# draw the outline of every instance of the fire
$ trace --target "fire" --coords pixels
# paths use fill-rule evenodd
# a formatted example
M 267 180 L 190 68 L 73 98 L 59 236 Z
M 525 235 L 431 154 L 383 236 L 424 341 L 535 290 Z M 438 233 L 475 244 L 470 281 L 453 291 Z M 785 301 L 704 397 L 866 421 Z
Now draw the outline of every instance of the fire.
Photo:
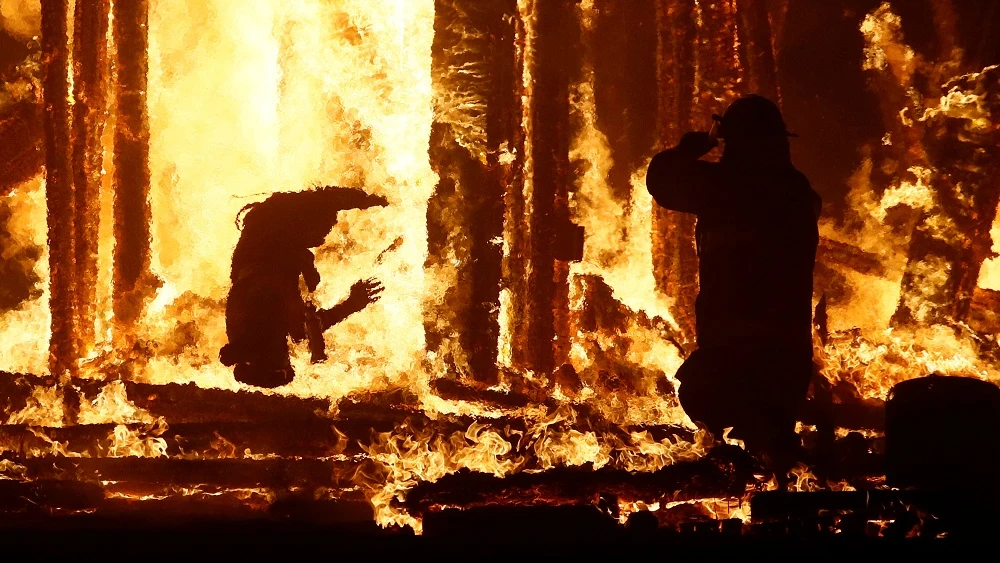
M 7 228 L 12 244 L 6 248 L 36 248 L 40 250 L 36 258 L 24 265 L 25 270 L 31 272 L 38 281 L 36 286 L 41 288 L 36 295 L 0 316 L 0 336 L 7 343 L 0 352 L 0 358 L 3 368 L 12 372 L 33 373 L 45 373 L 47 369 L 48 354 L 44 343 L 47 339 L 50 322 L 50 313 L 47 306 L 48 298 L 48 267 L 45 225 L 44 181 L 37 178 L 17 187 L 5 197 L 5 207 L 10 209 L 10 221 Z
M 193 381 L 203 386 L 236 389 L 230 373 L 215 360 L 225 339 L 221 308 L 229 283 L 229 257 L 239 235 L 234 220 L 240 208 L 274 191 L 296 191 L 315 185 L 361 186 L 390 198 L 387 209 L 341 213 L 340 225 L 316 252 L 322 282 L 314 298 L 321 303 L 335 303 L 358 278 L 376 276 L 386 285 L 385 295 L 378 304 L 326 332 L 332 359 L 321 365 L 309 365 L 304 349 L 292 360 L 299 375 L 286 393 L 338 397 L 356 388 L 377 388 L 419 374 L 423 347 L 422 316 L 424 276 L 421 268 L 426 250 L 426 202 L 436 181 L 427 161 L 427 140 L 431 117 L 429 64 L 433 11 L 432 2 L 265 3 L 249 13 L 241 2 L 219 1 L 193 5 L 155 4 L 150 14 L 150 98 L 153 249 L 153 272 L 163 283 L 143 323 L 139 338 L 152 342 L 194 339 L 178 353 L 155 354 L 138 376 L 150 382 Z M 198 325 L 193 335 L 178 332 L 178 315 Z M 399 237 L 402 243 L 378 265 L 375 258 Z
M 0 369 L 39 376 L 19 383 L 23 396 L 5 419 L 40 441 L 30 447 L 1 444 L 26 465 L 0 459 L 0 476 L 26 479 L 45 456 L 280 461 L 310 457 L 247 447 L 223 431 L 207 432 L 206 448 L 186 450 L 170 417 L 157 412 L 156 394 L 170 385 L 192 383 L 177 394 L 224 390 L 235 401 L 290 401 L 334 430 L 336 446 L 315 458 L 350 466 L 348 482 L 366 495 L 381 526 L 423 526 L 401 503 L 412 488 L 467 469 L 501 478 L 568 467 L 648 473 L 705 457 L 717 441 L 693 423 L 678 405 L 675 373 L 690 349 L 684 288 L 671 286 L 657 255 L 665 224 L 644 187 L 648 155 L 625 154 L 600 118 L 602 2 L 580 1 L 557 27 L 537 0 L 519 0 L 488 7 L 428 0 L 258 1 L 250 11 L 243 0 L 149 3 L 147 85 L 142 94 L 148 121 L 149 262 L 136 283 L 137 317 L 116 318 L 119 249 L 115 130 L 128 120 L 117 100 L 98 112 L 106 127 L 96 140 L 99 191 L 87 225 L 96 229 L 93 318 L 71 325 L 94 338 L 54 333 L 60 278 L 47 224 L 47 197 L 58 190 L 39 173 L 3 194 L 4 257 L 30 285 L 15 305 L 0 311 Z M 1000 218 L 979 187 L 991 179 L 980 155 L 954 165 L 935 156 L 936 144 L 961 143 L 975 155 L 997 150 L 996 95 L 983 85 L 1000 74 L 996 65 L 968 73 L 957 50 L 932 62 L 904 42 L 901 19 L 887 2 L 866 16 L 858 29 L 865 43 L 863 67 L 885 94 L 886 135 L 867 150 L 850 183 L 845 218 L 821 223 L 823 242 L 849 255 L 829 269 L 829 316 L 815 350 L 822 374 L 844 397 L 877 405 L 897 382 L 935 372 L 1000 382 L 1000 371 L 989 362 L 999 328 L 976 322 L 977 296 L 1000 285 Z M 356 280 L 375 277 L 386 286 L 382 299 L 324 333 L 329 360 L 313 364 L 305 342 L 291 352 L 296 379 L 284 388 L 259 390 L 238 382 L 218 358 L 226 337 L 225 306 L 239 210 L 272 194 L 325 185 L 359 187 L 389 199 L 387 207 L 346 211 L 314 255 L 322 281 L 312 298 L 325 307 L 341 301 Z M 690 100 L 673 100 L 652 135 L 658 144 L 674 142 L 678 126 L 690 127 L 745 89 L 770 83 L 738 35 L 740 2 L 696 3 L 687 20 L 677 14 L 680 3 L 662 2 L 653 88 L 677 97 L 690 70 Z M 672 510 L 748 522 L 750 494 L 779 487 L 775 479 L 733 497 L 616 499 L 621 523 L 636 511 L 651 511 L 664 523 Z M 568 110 L 556 127 L 546 113 L 547 25 L 573 38 L 573 72 L 562 78 Z M 545 213 L 583 228 L 582 254 L 570 260 L 532 253 L 558 239 L 537 216 Z M 350 404 L 395 393 L 402 398 L 378 412 L 389 431 L 341 432 Z M 31 2 L 0 3 L 0 25 L 20 38 L 39 34 Z M 106 480 L 107 498 L 134 500 L 224 494 L 197 487 L 167 486 L 155 494 L 138 493 Z M 854 490 L 848 481 L 824 482 L 804 463 L 789 473 L 792 491 Z M 79 352 L 64 370 L 52 368 L 47 341 L 70 340 Z M 99 447 L 80 451 L 58 432 L 95 428 Z M 122 75 L 118 39 L 110 27 L 105 39 L 111 83 Z M 226 488 L 258 509 L 276 498 L 272 489 Z M 526 279 L 547 267 L 554 281 L 544 304 Z M 666 60 L 673 41 L 690 31 L 689 60 Z M 542 159 L 547 141 L 564 147 L 557 173 Z M 71 82 L 83 60 L 66 36 Z M 534 332 L 537 311 L 552 313 L 551 331 Z M 469 194 L 492 189 L 502 201 L 470 202 Z M 553 369 L 540 369 L 528 357 L 540 351 Z M 477 373 L 485 356 L 497 378 Z M 439 382 L 453 383 L 462 392 L 441 392 Z M 86 103 L 70 86 L 71 107 Z M 455 36 L 454 45 L 436 46 L 443 35 Z M 496 55 L 498 36 L 510 50 Z M 481 236 L 480 222 L 497 228 Z M 877 431 L 854 429 L 875 440 Z

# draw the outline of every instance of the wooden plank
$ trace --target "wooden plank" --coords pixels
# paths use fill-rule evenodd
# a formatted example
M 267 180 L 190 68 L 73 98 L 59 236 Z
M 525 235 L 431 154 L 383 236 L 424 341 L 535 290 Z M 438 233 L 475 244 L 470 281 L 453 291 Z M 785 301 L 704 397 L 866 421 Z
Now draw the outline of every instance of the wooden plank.
M 23 481 L 0 479 L 0 513 L 43 509 L 81 510 L 92 509 L 100 505 L 104 498 L 104 490 L 97 484 L 58 479 L 43 479 L 31 481 Z

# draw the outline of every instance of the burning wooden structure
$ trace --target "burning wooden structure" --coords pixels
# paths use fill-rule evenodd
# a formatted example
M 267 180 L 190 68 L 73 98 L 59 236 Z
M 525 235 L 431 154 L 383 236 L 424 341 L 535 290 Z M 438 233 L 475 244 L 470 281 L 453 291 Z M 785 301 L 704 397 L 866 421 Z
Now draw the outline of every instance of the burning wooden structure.
M 772 488 L 735 449 L 715 448 L 679 409 L 673 373 L 694 346 L 693 304 L 698 282 L 692 217 L 655 208 L 642 181 L 649 158 L 743 93 L 758 92 L 797 107 L 787 27 L 802 23 L 796 0 L 543 0 L 265 3 L 251 16 L 224 2 L 181 4 L 126 0 L 41 0 L 36 41 L 23 38 L 23 60 L 5 61 L 0 109 L 0 184 L 4 191 L 4 272 L 11 272 L 0 318 L 0 407 L 0 513 L 138 514 L 155 505 L 169 514 L 233 516 L 278 514 L 422 529 L 422 521 L 450 522 L 442 508 L 592 504 L 620 522 L 639 522 L 646 511 L 674 530 L 714 520 L 719 534 L 757 518 L 811 510 L 754 494 Z M 822 377 L 800 423 L 805 444 L 820 444 L 816 426 L 835 425 L 838 438 L 821 453 L 837 462 L 819 479 L 806 464 L 796 469 L 796 487 L 854 507 L 850 490 L 883 487 L 883 404 L 893 384 L 934 372 L 997 381 L 1000 273 L 993 250 L 1000 185 L 1000 76 L 995 53 L 959 35 L 978 14 L 943 0 L 935 3 L 934 53 L 913 51 L 893 2 L 866 7 L 851 24 L 884 129 L 875 139 L 858 137 L 857 169 L 850 178 L 812 178 L 829 203 L 816 270 L 817 352 Z M 240 208 L 271 193 L 332 184 L 365 187 L 391 203 L 368 217 L 347 213 L 317 252 L 318 301 L 336 301 L 358 275 L 376 276 L 387 286 L 382 301 L 327 332 L 328 361 L 310 365 L 305 348 L 292 353 L 298 377 L 287 387 L 264 391 L 239 384 L 218 360 L 229 260 L 239 232 L 233 222 Z M 907 512 L 898 499 L 861 507 L 861 529 Z

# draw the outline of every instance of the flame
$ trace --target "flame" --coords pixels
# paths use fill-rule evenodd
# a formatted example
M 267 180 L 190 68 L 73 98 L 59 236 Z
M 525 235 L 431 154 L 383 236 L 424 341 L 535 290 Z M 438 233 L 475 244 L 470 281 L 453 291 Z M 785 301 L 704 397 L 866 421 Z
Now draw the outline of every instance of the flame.
M 171 346 L 149 359 L 135 377 L 154 383 L 193 381 L 202 386 L 238 389 L 230 372 L 215 361 L 225 338 L 222 306 L 229 284 L 229 259 L 239 234 L 234 222 L 238 209 L 275 191 L 298 191 L 314 185 L 356 185 L 387 196 L 392 204 L 384 209 L 340 212 L 340 223 L 315 254 L 323 281 L 314 296 L 319 303 L 331 305 L 344 298 L 350 284 L 362 277 L 378 276 L 386 288 L 381 301 L 326 332 L 331 360 L 310 366 L 306 351 L 297 349 L 293 363 L 299 375 L 291 386 L 276 392 L 295 395 L 339 397 L 357 388 L 377 388 L 418 376 L 423 347 L 422 310 L 426 245 L 426 202 L 436 182 L 427 160 L 431 91 L 429 65 L 433 10 L 432 2 L 265 2 L 248 12 L 240 1 L 218 0 L 196 4 L 156 3 L 151 12 L 149 93 L 153 226 L 153 273 L 163 281 L 139 330 L 139 338 L 151 343 L 194 340 L 182 348 Z M 398 237 L 403 243 L 377 265 L 376 256 Z M 178 317 L 198 320 L 181 334 Z
M 64 412 L 62 390 L 56 386 L 51 387 L 35 386 L 27 400 L 25 407 L 9 416 L 6 424 L 25 424 L 30 426 L 51 427 L 59 427 L 63 425 L 64 417 Z
M 226 337 L 224 313 L 231 254 L 240 234 L 234 220 L 239 209 L 276 191 L 299 191 L 317 185 L 359 186 L 389 198 L 388 208 L 341 212 L 338 224 L 315 254 L 322 280 L 314 299 L 327 307 L 342 300 L 354 280 L 375 276 L 386 285 L 382 300 L 326 332 L 330 360 L 313 365 L 303 344 L 292 351 L 297 377 L 289 386 L 262 393 L 338 399 L 352 392 L 406 388 L 424 413 L 362 443 L 364 463 L 353 480 L 369 495 L 379 525 L 423 525 L 397 504 L 413 486 L 465 469 L 501 477 L 574 465 L 648 472 L 704 456 L 715 440 L 701 429 L 689 441 L 676 436 L 658 439 L 638 425 L 695 426 L 677 404 L 675 374 L 684 352 L 663 336 L 677 329 L 672 296 L 657 291 L 653 273 L 653 202 L 645 188 L 644 165 L 633 171 L 627 198 L 608 186 L 615 151 L 598 125 L 592 48 L 585 45 L 579 82 L 571 86 L 574 121 L 568 156 L 581 170 L 570 193 L 570 217 L 585 229 L 584 258 L 569 267 L 571 313 L 586 312 L 588 284 L 604 284 L 629 317 L 612 329 L 572 328 L 569 362 L 581 381 L 573 390 L 551 374 L 514 372 L 513 326 L 517 295 L 503 287 L 498 303 L 498 364 L 508 372 L 492 391 L 509 392 L 519 383 L 533 384 L 547 400 L 516 409 L 441 398 L 431 391 L 430 378 L 452 374 L 443 354 L 463 355 L 458 343 L 435 356 L 425 350 L 424 325 L 448 307 L 440 296 L 460 281 L 451 255 L 427 269 L 427 206 L 438 180 L 428 161 L 431 121 L 450 124 L 459 143 L 485 162 L 485 111 L 475 92 L 433 87 L 431 72 L 434 8 L 433 0 L 258 1 L 250 11 L 242 0 L 207 0 L 203 2 L 153 2 L 149 20 L 148 110 L 150 123 L 151 277 L 156 280 L 143 315 L 127 338 L 112 338 L 112 174 L 104 174 L 100 219 L 97 346 L 82 358 L 80 377 L 105 380 L 112 371 L 146 384 L 185 383 L 234 391 L 246 390 L 217 359 Z M 871 150 L 851 179 L 847 222 L 823 221 L 822 235 L 870 253 L 883 272 L 841 271 L 851 295 L 830 307 L 830 338 L 817 352 L 825 378 L 850 385 L 866 398 L 883 400 L 894 383 L 932 372 L 1000 381 L 1000 370 L 981 359 L 977 338 L 965 324 L 933 324 L 928 304 L 900 289 L 905 273 L 920 287 L 938 287 L 948 280 L 951 264 L 936 255 L 911 265 L 907 253 L 917 225 L 938 240 L 953 241 L 961 234 L 952 217 L 942 211 L 942 174 L 927 162 L 927 147 L 887 131 L 879 146 L 903 150 L 913 159 L 878 180 L 882 165 Z M 172 453 L 164 436 L 168 421 L 135 405 L 121 381 L 110 381 L 68 418 L 67 384 L 33 387 L 24 407 L 8 416 L 7 424 L 26 425 L 47 444 L 24 455 L 83 456 L 43 430 L 68 424 L 109 424 L 106 457 L 144 457 L 272 459 L 277 455 L 239 447 L 216 432 L 208 450 Z M 0 314 L 0 369 L 44 374 L 50 326 L 44 180 L 38 176 L 2 197 L 13 218 L 7 229 L 13 245 L 44 249 L 22 266 L 39 280 L 31 297 Z M 932 127 L 941 116 L 959 121 L 969 139 L 993 131 L 984 93 L 962 86 L 982 73 L 957 75 L 955 60 L 928 75 L 940 80 L 940 94 L 925 99 L 909 87 L 905 107 L 890 110 L 894 128 Z M 902 21 L 886 2 L 867 16 L 859 29 L 866 43 L 863 67 L 909 86 L 932 66 L 903 41 Z M 507 212 L 503 237 L 495 240 L 507 261 L 518 252 L 511 233 L 528 227 L 533 190 L 532 111 L 524 111 L 520 126 L 527 145 L 522 156 L 505 145 L 498 160 L 507 166 L 521 158 L 526 217 Z M 748 496 L 673 502 L 629 498 L 618 503 L 621 522 L 640 509 L 659 513 L 689 503 L 711 518 L 750 519 Z M 535 0 L 517 0 L 524 108 L 533 107 L 536 38 Z M 801 463 L 789 473 L 794 491 L 854 490 L 850 482 L 824 482 Z M 176 495 L 216 495 L 224 492 L 177 487 L 150 496 L 109 490 L 108 497 L 150 501 Z M 31 9 L 0 3 L 0 26 L 31 28 Z M 979 287 L 1000 290 L 1000 259 L 989 259 L 981 267 Z M 597 6 L 586 0 L 573 7 L 585 33 L 595 33 Z M 465 430 L 443 431 L 432 423 L 460 416 L 476 419 Z M 273 490 L 229 490 L 251 502 L 274 501 Z M 916 321 L 906 326 L 893 326 L 892 315 L 902 301 Z M 0 474 L 24 476 L 25 467 L 0 459 Z M 481 76 L 491 70 L 472 66 L 448 69 L 463 76 Z M 621 389 L 607 385 L 610 373 L 629 379 Z M 1000 216 L 991 229 L 995 249 L 1000 249 Z M 512 416 L 524 420 L 520 431 L 502 423 Z M 704 29 L 703 6 L 696 2 L 697 28 Z M 721 94 L 701 91 L 699 105 Z M 910 213 L 902 227 L 892 219 Z M 591 424 L 591 411 L 606 425 Z M 777 479 L 759 487 L 777 489 Z
M 48 308 L 48 264 L 45 193 L 43 177 L 39 176 L 19 186 L 2 198 L 4 205 L 11 210 L 11 218 L 7 226 L 10 241 L 4 250 L 5 256 L 14 256 L 17 247 L 36 247 L 44 250 L 31 262 L 23 265 L 26 270 L 32 272 L 39 281 L 36 285 L 39 290 L 35 296 L 19 304 L 16 308 L 0 313 L 0 338 L 5 344 L 0 350 L 0 367 L 11 372 L 30 373 L 46 373 L 48 360 L 47 342 L 49 337 L 51 320 Z
M 77 420 L 78 424 L 98 424 L 115 423 L 119 425 L 142 423 L 152 423 L 157 420 L 149 412 L 135 406 L 133 402 L 128 398 L 125 386 L 121 381 L 113 381 L 104 386 L 94 399 L 81 401 Z
M 130 428 L 123 424 L 117 424 L 112 433 L 112 444 L 107 453 L 108 457 L 162 457 L 167 455 L 167 445 L 165 440 L 156 434 L 162 434 L 167 428 L 166 422 L 161 418 L 141 431 Z

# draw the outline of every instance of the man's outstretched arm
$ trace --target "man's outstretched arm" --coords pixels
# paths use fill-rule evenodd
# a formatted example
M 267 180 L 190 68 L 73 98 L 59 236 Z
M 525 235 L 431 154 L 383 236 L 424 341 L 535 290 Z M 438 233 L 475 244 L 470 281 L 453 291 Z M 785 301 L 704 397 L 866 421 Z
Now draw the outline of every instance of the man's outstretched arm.
M 672 210 L 691 213 L 699 213 L 703 207 L 705 202 L 714 199 L 720 183 L 718 164 L 699 160 L 717 145 L 717 140 L 705 132 L 689 132 L 683 136 L 679 144 L 654 156 L 648 168 L 646 182 L 648 191 L 660 206 Z
M 361 311 L 370 304 L 378 300 L 384 287 L 380 282 L 374 279 L 360 280 L 353 285 L 347 299 L 331 308 L 319 311 L 321 326 L 323 331 L 345 319 L 352 314 Z

